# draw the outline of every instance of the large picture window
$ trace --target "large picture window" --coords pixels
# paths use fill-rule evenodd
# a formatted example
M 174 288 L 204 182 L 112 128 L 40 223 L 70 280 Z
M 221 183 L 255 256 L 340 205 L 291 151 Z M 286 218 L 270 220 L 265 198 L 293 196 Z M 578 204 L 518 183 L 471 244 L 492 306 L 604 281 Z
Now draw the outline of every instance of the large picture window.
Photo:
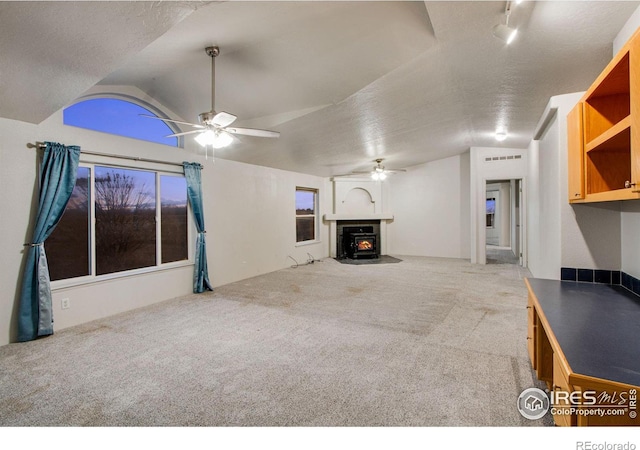
M 297 188 L 295 201 L 296 205 L 296 242 L 312 241 L 316 239 L 316 221 L 317 199 L 317 190 L 305 188 Z
M 184 176 L 145 170 L 104 166 L 82 166 L 78 170 L 77 182 L 62 219 L 52 234 L 45 242 L 50 272 L 51 281 L 90 276 L 97 276 L 152 267 L 188 259 L 188 221 L 186 180 Z

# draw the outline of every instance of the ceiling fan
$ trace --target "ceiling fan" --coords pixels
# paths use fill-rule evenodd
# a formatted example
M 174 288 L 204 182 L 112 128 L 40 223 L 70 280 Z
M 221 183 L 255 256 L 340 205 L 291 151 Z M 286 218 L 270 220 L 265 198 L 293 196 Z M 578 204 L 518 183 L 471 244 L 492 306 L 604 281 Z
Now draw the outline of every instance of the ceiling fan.
M 381 164 L 383 160 L 382 157 L 374 160 L 376 164 L 371 171 L 352 171 L 351 174 L 370 174 L 372 179 L 376 181 L 381 180 L 379 181 L 385 180 L 388 173 L 406 172 L 406 169 L 387 169 Z
M 234 115 L 226 112 L 215 112 L 215 59 L 219 54 L 219 46 L 211 46 L 205 48 L 206 54 L 211 57 L 211 109 L 210 111 L 199 114 L 198 118 L 200 123 L 198 124 L 157 117 L 149 115 L 141 115 L 146 117 L 189 126 L 197 129 L 195 130 L 177 133 L 166 136 L 173 137 L 196 134 L 195 140 L 204 147 L 211 146 L 215 149 L 225 147 L 229 145 L 233 142 L 232 134 L 276 138 L 280 136 L 280 132 L 250 128 L 229 127 L 238 117 Z

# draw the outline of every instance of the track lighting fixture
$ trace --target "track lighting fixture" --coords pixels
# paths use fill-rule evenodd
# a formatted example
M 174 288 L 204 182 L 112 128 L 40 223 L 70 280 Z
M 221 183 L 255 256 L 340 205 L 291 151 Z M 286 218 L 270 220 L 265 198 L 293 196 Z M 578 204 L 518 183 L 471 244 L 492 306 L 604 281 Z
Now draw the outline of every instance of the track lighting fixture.
M 511 1 L 507 1 L 505 8 L 505 24 L 499 24 L 493 27 L 493 35 L 502 40 L 508 45 L 514 40 L 517 34 L 517 29 L 509 26 L 509 19 L 511 12 Z
M 511 43 L 515 38 L 517 34 L 517 29 L 511 28 L 504 24 L 499 24 L 493 27 L 493 35 L 506 42 L 507 45 Z

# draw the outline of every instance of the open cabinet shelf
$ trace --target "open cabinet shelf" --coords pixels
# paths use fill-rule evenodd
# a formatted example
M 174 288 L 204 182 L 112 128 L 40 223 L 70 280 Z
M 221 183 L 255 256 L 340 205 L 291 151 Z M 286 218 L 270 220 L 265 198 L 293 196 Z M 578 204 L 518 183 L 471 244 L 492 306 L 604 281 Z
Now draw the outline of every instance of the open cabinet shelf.
M 591 86 L 568 116 L 569 196 L 569 203 L 597 202 L 640 198 L 640 190 L 635 188 L 636 181 L 640 187 L 640 31 L 636 31 L 632 37 L 611 61 Z

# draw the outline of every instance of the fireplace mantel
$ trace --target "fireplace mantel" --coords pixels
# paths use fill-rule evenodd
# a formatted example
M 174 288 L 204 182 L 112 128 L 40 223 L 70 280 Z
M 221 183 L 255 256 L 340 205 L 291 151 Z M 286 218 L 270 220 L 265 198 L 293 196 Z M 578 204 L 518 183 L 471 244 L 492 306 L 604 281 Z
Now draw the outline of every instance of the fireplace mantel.
M 393 220 L 394 218 L 393 214 L 387 213 L 380 214 L 325 214 L 322 218 L 326 221 L 331 221 L 354 220 Z

